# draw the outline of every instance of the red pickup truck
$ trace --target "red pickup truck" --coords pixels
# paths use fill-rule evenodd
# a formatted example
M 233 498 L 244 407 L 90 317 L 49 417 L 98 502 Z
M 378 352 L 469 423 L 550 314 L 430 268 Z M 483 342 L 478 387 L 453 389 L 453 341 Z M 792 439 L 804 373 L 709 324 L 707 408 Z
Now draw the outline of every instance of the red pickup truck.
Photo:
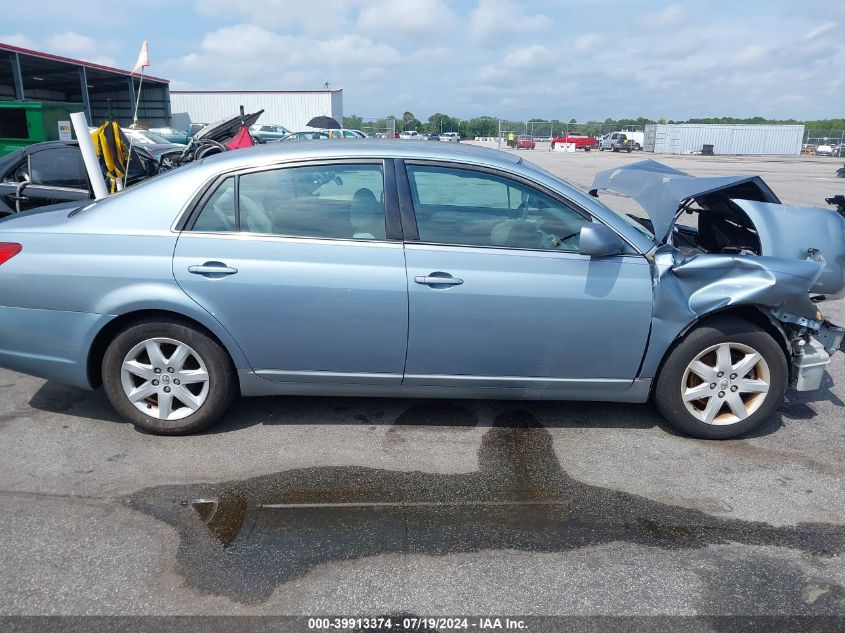
M 582 149 L 587 152 L 597 147 L 596 139 L 588 136 L 567 134 L 563 136 L 551 139 L 551 146 L 553 150 L 557 144 L 570 143 L 575 144 L 575 149 Z

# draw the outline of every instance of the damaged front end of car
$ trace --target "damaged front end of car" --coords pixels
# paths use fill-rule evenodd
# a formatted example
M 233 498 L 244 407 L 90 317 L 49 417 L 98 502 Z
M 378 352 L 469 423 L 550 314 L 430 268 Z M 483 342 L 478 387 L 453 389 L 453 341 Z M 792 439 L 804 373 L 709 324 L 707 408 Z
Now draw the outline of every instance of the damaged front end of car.
M 822 301 L 845 296 L 845 219 L 833 210 L 817 208 L 800 208 L 783 205 L 759 177 L 738 176 L 697 178 L 651 160 L 647 160 L 597 174 L 590 194 L 598 197 L 598 191 L 609 190 L 630 196 L 644 208 L 649 220 L 637 219 L 655 235 L 655 246 L 647 255 L 652 262 L 654 301 L 651 340 L 641 374 L 654 377 L 663 358 L 661 350 L 667 349 L 697 323 L 713 315 L 730 311 L 738 312 L 767 330 L 779 341 L 790 361 L 792 381 L 798 391 L 818 390 L 826 367 L 835 351 L 845 351 L 845 330 L 825 320 L 818 307 Z M 678 220 L 689 214 L 697 222 L 685 224 Z

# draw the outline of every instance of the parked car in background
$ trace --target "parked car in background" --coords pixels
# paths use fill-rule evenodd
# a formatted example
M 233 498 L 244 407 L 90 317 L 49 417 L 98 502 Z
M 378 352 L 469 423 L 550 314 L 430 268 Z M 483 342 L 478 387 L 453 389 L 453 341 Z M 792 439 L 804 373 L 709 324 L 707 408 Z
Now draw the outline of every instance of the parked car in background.
M 615 132 L 602 138 L 599 144 L 599 151 L 610 150 L 614 152 L 623 151 L 630 153 L 633 149 L 633 145 L 629 140 L 625 133 Z
M 142 146 L 158 160 L 160 160 L 164 157 L 179 154 L 185 149 L 186 145 L 170 142 L 157 134 L 149 130 L 122 128 L 123 132 L 126 136 L 132 142 L 133 146 Z
M 428 134 L 428 140 L 433 141 L 440 141 L 441 139 L 440 135 L 436 132 L 435 132 Z
M 275 124 L 259 124 L 257 123 L 250 126 L 250 133 L 257 143 L 265 143 L 269 141 L 276 141 L 280 140 L 291 133 L 292 131 L 283 126 Z
M 826 209 L 785 208 L 759 177 L 695 177 L 649 160 L 598 173 L 590 195 L 518 157 L 479 147 L 438 148 L 432 143 L 351 143 L 275 144 L 211 156 L 112 197 L 0 220 L 0 367 L 91 390 L 101 384 L 114 408 L 141 430 L 170 435 L 196 432 L 216 422 L 237 395 L 318 395 L 573 400 L 644 402 L 651 397 L 671 425 L 694 437 L 724 439 L 751 432 L 777 413 L 790 380 L 801 390 L 819 389 L 829 357 L 841 348 L 844 331 L 824 319 L 810 294 L 839 297 L 845 294 L 845 218 Z M 595 196 L 608 189 L 634 195 L 650 217 L 647 226 L 607 207 Z M 680 204 L 698 215 L 698 229 L 675 223 Z
M 845 157 L 845 144 L 837 144 L 832 146 L 832 155 L 838 157 Z
M 149 131 L 164 139 L 169 142 L 186 145 L 190 141 L 191 135 L 185 130 L 180 130 L 170 127 L 163 127 L 161 128 L 150 128 Z
M 93 198 L 93 192 L 77 141 L 50 141 L 30 145 L 0 158 L 0 217 L 62 202 L 87 201 Z M 158 161 L 141 146 L 133 148 L 133 159 L 129 164 L 128 185 L 132 185 L 158 173 Z
M 328 131 L 323 131 L 319 130 L 317 131 L 306 131 L 294 132 L 289 134 L 275 142 L 303 141 L 308 140 L 329 140 L 333 138 Z
M 626 135 L 629 142 L 633 147 L 634 150 L 638 151 L 642 150 L 644 143 L 645 135 L 643 131 L 638 131 L 622 130 L 621 132 Z
M 517 138 L 516 149 L 528 149 L 533 150 L 536 146 L 535 141 L 533 137 L 529 135 L 519 135 Z
M 551 141 L 551 145 L 552 149 L 555 149 L 557 145 L 570 143 L 575 145 L 575 149 L 581 149 L 587 152 L 596 147 L 596 139 L 588 136 L 571 134 L 564 134 L 564 135 L 552 138 Z
M 822 145 L 818 145 L 815 152 L 817 156 L 833 156 L 833 148 L 831 145 L 823 144 Z
M 359 130 L 355 130 L 342 128 L 340 129 L 323 129 L 322 131 L 329 133 L 332 138 L 357 139 L 362 138 L 366 138 L 366 134 Z
M 440 140 L 446 142 L 460 142 L 460 137 L 459 133 L 455 132 L 445 132 L 440 134 Z
M 405 140 L 420 140 L 421 136 L 418 131 L 412 130 L 408 130 L 400 133 L 399 138 Z

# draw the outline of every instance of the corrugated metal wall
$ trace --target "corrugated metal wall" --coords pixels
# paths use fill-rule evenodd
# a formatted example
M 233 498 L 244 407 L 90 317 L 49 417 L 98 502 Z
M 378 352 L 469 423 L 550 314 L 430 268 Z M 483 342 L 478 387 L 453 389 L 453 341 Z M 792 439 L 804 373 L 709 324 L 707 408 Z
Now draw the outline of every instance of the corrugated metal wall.
M 171 91 L 171 109 L 175 125 L 187 116 L 192 123 L 209 123 L 237 114 L 242 104 L 248 113 L 264 109 L 260 122 L 278 124 L 295 131 L 304 129 L 311 118 L 322 115 L 332 116 L 342 123 L 342 89 L 333 90 L 302 92 L 269 92 L 251 91 L 237 92 L 215 91 Z
M 731 155 L 800 155 L 804 132 L 804 125 L 757 125 L 659 124 L 646 126 L 644 150 L 660 154 L 688 154 L 701 150 L 704 144 L 714 145 L 714 154 Z

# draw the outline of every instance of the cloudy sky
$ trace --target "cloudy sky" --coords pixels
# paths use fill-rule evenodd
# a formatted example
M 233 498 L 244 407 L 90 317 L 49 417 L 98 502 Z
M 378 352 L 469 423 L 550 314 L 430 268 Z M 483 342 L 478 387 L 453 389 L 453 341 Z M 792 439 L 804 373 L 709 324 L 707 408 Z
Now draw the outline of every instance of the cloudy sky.
M 0 32 L 2 42 L 127 68 L 133 66 L 141 40 L 149 39 L 152 65 L 148 72 L 172 80 L 172 88 L 265 89 L 315 89 L 325 82 L 344 89 L 344 113 L 375 117 L 410 110 L 422 119 L 437 111 L 464 118 L 481 115 L 518 118 L 536 117 L 583 120 L 640 116 L 680 119 L 697 116 L 760 116 L 798 119 L 841 117 L 845 103 L 845 2 L 837 0 L 562 0 L 149 0 L 131 4 L 97 0 L 37 0 L 38 10 L 5 12 Z

